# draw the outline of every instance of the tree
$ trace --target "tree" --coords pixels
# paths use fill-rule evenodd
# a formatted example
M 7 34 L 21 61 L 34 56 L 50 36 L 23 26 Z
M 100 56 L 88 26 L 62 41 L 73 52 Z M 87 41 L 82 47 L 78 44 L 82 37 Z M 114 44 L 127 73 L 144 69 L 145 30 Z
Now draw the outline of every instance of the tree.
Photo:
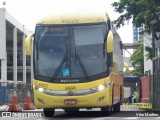
M 121 1 L 112 3 L 112 5 L 117 13 L 120 13 L 120 16 L 113 22 L 115 23 L 117 28 L 118 28 L 124 25 L 126 20 L 127 21 L 128 21 L 132 19 L 133 26 L 134 25 L 138 27 L 142 24 L 146 25 L 145 26 L 145 31 L 149 33 L 150 33 L 151 29 L 151 24 L 150 24 L 153 19 L 158 19 L 158 15 L 160 12 L 160 0 L 119 0 Z M 130 59 L 131 62 L 134 68 L 134 69 L 132 72 L 133 74 L 140 75 L 140 76 L 143 75 L 143 48 L 144 50 L 142 43 L 141 45 L 133 54 Z M 153 58 L 152 49 L 153 48 L 147 47 L 144 49 L 149 53 L 146 55 L 147 59 L 149 59 Z M 154 31 L 159 32 L 160 32 L 160 21 L 155 24 L 157 25 L 154 25 Z M 156 39 L 155 35 L 154 36 Z
M 148 46 L 145 46 L 145 51 L 148 53 L 145 55 L 147 60 L 150 59 L 150 61 L 153 57 L 152 48 Z
M 131 63 L 134 69 L 131 71 L 132 74 L 138 76 L 143 76 L 144 74 L 144 57 L 143 48 L 144 50 L 143 43 L 143 38 L 141 38 L 138 42 L 140 45 L 140 47 L 134 51 L 135 52 L 131 55 L 130 60 Z
M 160 0 L 120 0 L 120 2 L 116 2 L 112 3 L 112 5 L 114 8 L 116 12 L 120 13 L 120 15 L 117 20 L 114 21 L 114 24 L 115 22 L 117 28 L 118 28 L 124 25 L 125 21 L 127 21 L 131 19 L 132 17 L 132 23 L 137 26 L 142 25 L 140 24 L 144 24 L 146 25 L 146 29 L 150 30 L 151 25 L 150 24 L 152 17 L 151 19 L 151 15 L 153 17 L 157 15 L 160 11 Z M 160 27 L 159 27 L 160 25 L 157 25 L 156 31 L 160 31 Z

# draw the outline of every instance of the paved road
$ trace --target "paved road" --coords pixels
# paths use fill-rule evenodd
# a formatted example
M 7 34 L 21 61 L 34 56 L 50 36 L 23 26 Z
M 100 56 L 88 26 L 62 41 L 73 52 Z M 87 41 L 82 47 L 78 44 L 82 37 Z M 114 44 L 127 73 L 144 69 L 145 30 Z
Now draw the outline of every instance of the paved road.
M 69 120 L 101 120 L 106 120 L 110 119 L 115 120 L 128 120 L 132 119 L 137 120 L 135 119 L 142 120 L 149 120 L 153 119 L 160 120 L 160 113 L 159 116 L 155 116 L 158 115 L 156 113 L 152 114 L 146 111 L 145 112 L 141 109 L 137 108 L 126 108 L 123 106 L 121 106 L 121 110 L 122 112 L 117 113 L 113 113 L 109 116 L 103 116 L 99 111 L 98 113 L 99 109 L 94 109 L 94 111 L 88 111 L 82 110 L 81 112 L 75 113 L 66 113 L 62 110 L 60 109 L 56 110 L 55 115 L 53 118 L 39 117 L 29 117 L 31 118 L 25 117 L 1 117 L 0 120 L 53 120 L 51 119 L 58 120 L 64 120 L 62 119 Z M 38 109 L 36 110 L 33 111 L 38 113 L 38 115 L 43 116 L 42 109 Z M 150 115 L 148 114 L 154 115 L 154 117 L 144 117 L 146 115 Z M 32 111 L 23 111 L 23 114 L 29 113 L 27 112 L 34 112 Z M 139 117 L 142 116 L 144 116 L 143 117 Z M 22 113 L 20 113 L 21 114 L 22 116 Z M 131 116 L 133 117 L 128 117 Z

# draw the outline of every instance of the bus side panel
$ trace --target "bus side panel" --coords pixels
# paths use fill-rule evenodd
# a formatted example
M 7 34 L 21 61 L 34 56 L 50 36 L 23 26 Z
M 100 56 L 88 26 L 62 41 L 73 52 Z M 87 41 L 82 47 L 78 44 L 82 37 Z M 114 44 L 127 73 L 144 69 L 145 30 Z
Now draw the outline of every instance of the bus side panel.
M 122 75 L 114 73 L 111 73 L 111 81 L 112 81 L 114 85 L 113 96 L 113 104 L 115 104 L 121 101 L 120 100 L 121 98 L 120 99 L 120 94 L 123 94 L 120 92 L 124 92 L 121 90 L 121 88 L 123 85 L 123 79 Z

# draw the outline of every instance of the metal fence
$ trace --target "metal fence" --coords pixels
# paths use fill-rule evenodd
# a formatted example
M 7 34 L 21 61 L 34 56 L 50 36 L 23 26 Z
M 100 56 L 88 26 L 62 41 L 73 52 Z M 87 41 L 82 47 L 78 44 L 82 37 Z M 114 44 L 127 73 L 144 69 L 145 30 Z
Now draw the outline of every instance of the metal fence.
M 158 56 L 154 58 L 153 61 L 154 71 L 153 69 L 154 73 L 151 78 L 151 86 L 152 84 L 151 88 L 152 86 L 151 90 L 152 90 L 151 94 L 153 106 L 156 110 L 160 110 L 160 56 Z
M 25 101 L 27 97 L 27 91 L 30 92 L 31 99 L 33 102 L 33 92 L 32 85 L 20 82 L 15 83 L 11 81 L 8 82 L 3 83 L 1 82 L 0 81 L 1 86 L 0 87 L 0 105 L 6 104 L 10 104 L 12 100 L 14 90 L 15 92 L 16 90 L 17 97 L 19 104 L 22 104 L 22 106 Z M 6 96 L 2 95 L 5 94 L 2 92 L 4 92 L 2 88 L 2 84 L 5 84 L 6 86 L 6 90 L 5 92 Z M 3 97 L 6 97 L 5 103 L 3 99 L 4 99 Z

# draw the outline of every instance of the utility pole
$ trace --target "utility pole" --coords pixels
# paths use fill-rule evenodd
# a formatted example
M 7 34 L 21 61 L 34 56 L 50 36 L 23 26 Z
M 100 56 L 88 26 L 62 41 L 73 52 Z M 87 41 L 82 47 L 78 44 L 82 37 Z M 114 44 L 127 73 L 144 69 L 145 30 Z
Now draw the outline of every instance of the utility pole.
M 156 31 L 156 25 L 160 19 L 160 13 L 158 13 L 156 14 L 151 15 L 151 20 L 150 24 L 151 24 L 152 40 L 152 53 L 153 57 L 152 55 L 153 59 L 152 57 L 153 65 L 153 100 L 152 98 L 153 104 L 152 102 L 153 108 L 157 109 L 159 107 L 158 104 L 159 106 L 158 95 L 159 94 L 158 87 L 159 89 L 158 82 L 159 76 L 158 76 L 159 74 L 157 70 L 159 67 L 157 61 L 158 59 L 159 61 L 160 57 L 159 59 L 156 54 L 155 55 L 156 51 L 157 45 L 156 47 L 157 41 L 155 41 Z
M 156 87 L 155 82 L 156 84 L 155 79 L 156 81 L 155 72 L 155 60 L 152 59 L 153 69 L 153 77 L 152 75 L 153 81 L 153 101 L 152 99 L 153 102 L 152 104 L 154 109 L 156 106 L 156 98 L 155 100 L 156 95 L 155 92 L 156 90 L 155 85 Z M 155 58 L 155 41 L 154 37 L 155 31 L 154 26 L 155 28 L 155 24 L 151 24 L 152 40 L 152 58 Z

